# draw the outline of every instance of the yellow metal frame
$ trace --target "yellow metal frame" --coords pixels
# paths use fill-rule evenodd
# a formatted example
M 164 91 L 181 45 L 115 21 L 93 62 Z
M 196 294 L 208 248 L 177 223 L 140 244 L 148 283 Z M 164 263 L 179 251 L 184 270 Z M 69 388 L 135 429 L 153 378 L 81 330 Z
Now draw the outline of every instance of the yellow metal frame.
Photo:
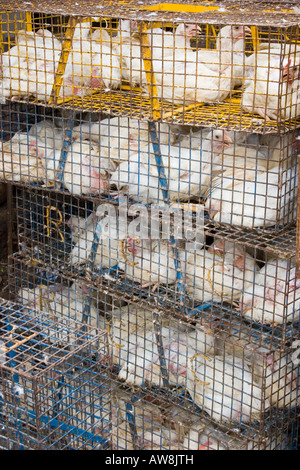
M 219 6 L 207 5 L 182 4 L 178 3 L 159 3 L 159 4 L 141 7 L 141 9 L 149 10 L 154 11 L 179 12 L 196 13 L 200 13 L 204 12 L 217 10 L 217 12 L 220 8 Z
M 199 102 L 186 106 L 177 106 L 163 102 L 158 96 L 154 72 L 152 67 L 151 52 L 147 32 L 149 28 L 158 27 L 174 27 L 175 23 L 160 21 L 139 21 L 138 26 L 141 42 L 142 54 L 147 81 L 149 97 L 143 96 L 141 89 L 137 87 L 133 88 L 125 84 L 121 84 L 121 91 L 112 90 L 108 93 L 101 90 L 94 91 L 88 96 L 82 98 L 74 96 L 65 98 L 59 97 L 66 65 L 71 51 L 74 32 L 78 20 L 92 23 L 91 16 L 84 19 L 77 16 L 71 16 L 65 30 L 65 39 L 62 45 L 62 51 L 55 75 L 52 91 L 48 104 L 57 106 L 62 105 L 91 108 L 95 110 L 108 109 L 120 113 L 125 113 L 137 117 L 143 107 L 143 113 L 148 119 L 157 120 L 163 119 L 171 122 L 175 121 L 179 123 L 196 125 L 198 121 L 202 123 L 205 118 L 215 126 L 216 122 L 222 125 L 228 120 L 228 113 L 240 115 L 240 108 L 241 100 L 239 91 L 233 91 L 228 99 L 218 105 L 218 116 L 212 117 L 210 113 L 214 113 L 214 107 Z M 168 3 L 168 4 L 161 3 L 156 5 L 147 6 L 143 8 L 157 11 L 161 8 L 171 8 L 170 12 L 176 7 L 177 11 L 201 12 L 207 10 L 210 6 L 202 5 L 185 5 Z M 263 39 L 256 26 L 251 26 L 251 39 L 254 51 L 258 49 L 260 44 Z M 206 45 L 208 49 L 212 37 L 217 37 L 217 28 L 211 24 L 206 24 Z M 24 21 L 27 32 L 34 29 L 32 12 L 24 12 Z M 243 128 L 253 127 L 249 114 L 243 111 Z M 128 98 L 124 91 L 130 91 L 130 108 Z M 1 46 L 3 51 L 3 33 L 1 39 Z M 269 121 L 272 128 L 273 121 Z
M 152 109 L 153 119 L 156 120 L 160 119 L 161 115 L 160 110 L 159 112 L 160 107 L 160 103 L 158 97 L 157 89 L 156 84 L 155 77 L 152 66 L 152 60 L 150 46 L 147 31 L 147 25 L 144 21 L 143 23 L 138 25 L 138 29 L 141 34 L 141 44 L 142 56 L 144 64 L 149 94 L 152 105 Z
M 52 104 L 53 102 L 57 104 L 65 70 L 68 60 L 69 55 L 72 48 L 72 42 L 75 29 L 77 22 L 77 17 L 72 17 L 72 15 L 69 19 L 65 34 L 65 39 L 62 45 L 62 50 L 59 62 L 55 76 L 54 83 L 51 95 L 48 104 Z
M 25 17 L 26 31 L 31 32 L 33 31 L 32 13 L 30 12 L 25 12 Z

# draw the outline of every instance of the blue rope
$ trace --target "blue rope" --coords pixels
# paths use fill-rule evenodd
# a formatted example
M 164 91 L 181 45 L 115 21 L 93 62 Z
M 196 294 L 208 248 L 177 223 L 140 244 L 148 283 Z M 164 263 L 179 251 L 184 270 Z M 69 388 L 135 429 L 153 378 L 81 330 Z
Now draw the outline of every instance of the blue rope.
M 168 184 L 166 176 L 162 159 L 158 136 L 157 134 L 155 122 L 149 122 L 148 125 L 154 153 L 158 173 L 159 181 L 165 204 L 169 206 L 169 201 Z M 182 283 L 183 279 L 181 271 L 181 264 L 178 256 L 178 252 L 173 234 L 170 239 L 174 256 L 174 263 L 175 265 L 177 285 L 179 293 L 179 297 L 184 306 L 185 303 L 185 288 Z
M 99 237 L 99 233 L 101 234 L 102 230 L 101 225 L 101 219 L 97 221 L 96 227 L 94 233 L 92 246 L 88 265 L 90 272 L 92 272 L 94 267 L 95 260 L 97 253 L 98 248 L 100 239 Z M 86 298 L 86 300 L 82 314 L 82 323 L 87 324 L 90 314 L 92 298 L 92 290 L 93 289 L 89 288 L 89 293 Z M 85 326 L 83 326 L 82 330 L 84 331 L 85 330 Z
M 64 182 L 63 184 L 64 177 L 64 173 L 67 156 L 68 151 L 72 141 L 72 136 L 73 120 L 68 120 L 67 127 L 65 130 L 65 139 L 64 139 L 60 157 L 57 171 L 56 172 L 56 177 L 59 181 L 59 183 L 56 183 L 56 186 L 62 184 L 64 190 Z

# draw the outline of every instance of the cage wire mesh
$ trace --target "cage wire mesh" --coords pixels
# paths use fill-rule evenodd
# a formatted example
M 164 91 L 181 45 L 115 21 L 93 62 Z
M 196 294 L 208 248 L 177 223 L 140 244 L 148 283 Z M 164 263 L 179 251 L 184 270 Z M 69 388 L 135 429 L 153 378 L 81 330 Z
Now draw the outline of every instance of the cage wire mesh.
M 2 128 L 2 161 L 0 176 L 5 181 L 26 183 L 40 187 L 52 188 L 70 195 L 101 199 L 116 204 L 125 196 L 130 204 L 137 203 L 154 207 L 169 204 L 175 209 L 194 212 L 203 218 L 206 224 L 211 222 L 229 225 L 235 228 L 246 228 L 279 231 L 282 227 L 296 222 L 297 206 L 297 184 L 298 180 L 297 157 L 299 150 L 298 131 L 289 132 L 282 136 L 266 135 L 217 129 L 190 129 L 185 126 L 176 126 L 163 123 L 151 124 L 126 117 L 110 117 L 99 120 L 89 113 L 72 113 L 67 116 L 56 112 L 45 113 L 42 108 L 30 108 L 13 108 L 3 113 Z M 168 195 L 163 191 L 168 188 Z
M 98 16 L 93 17 L 99 5 L 92 2 L 85 6 L 89 13 L 86 17 L 75 16 L 70 5 L 60 5 L 61 15 L 31 13 L 26 6 L 21 13 L 22 2 L 11 7 L 15 12 L 7 11 L 8 4 L 1 5 L 3 30 L 2 79 L 2 102 L 13 99 L 46 103 L 69 109 L 90 109 L 95 111 L 104 110 L 113 114 L 128 114 L 132 117 L 162 119 L 182 124 L 228 127 L 228 125 L 241 130 L 279 131 L 295 128 L 299 114 L 298 90 L 299 86 L 299 12 L 296 5 L 288 9 L 270 8 L 255 17 L 244 12 L 239 14 L 229 2 L 228 7 L 195 5 L 195 11 L 189 10 L 190 5 L 177 6 L 177 13 L 168 12 L 168 3 L 162 11 L 150 11 L 133 2 L 123 18 L 118 1 L 119 16 L 105 14 L 106 6 L 102 4 Z M 280 13 L 287 17 L 282 25 Z
M 7 449 L 39 449 L 104 448 L 109 435 L 111 389 L 108 378 L 97 359 L 102 347 L 105 348 L 105 341 L 102 341 L 99 349 L 99 337 L 93 328 L 83 330 L 81 325 L 71 319 L 63 325 L 33 311 L 29 308 L 5 301 L 1 301 L 1 383 L 0 387 L 1 411 L 1 447 Z
M 69 324 L 105 332 L 90 338 L 97 343 L 97 354 L 84 357 L 93 364 L 80 372 L 89 374 L 87 390 L 79 388 L 79 411 L 73 412 L 74 398 L 64 394 L 67 385 L 56 384 L 57 394 L 50 402 L 50 418 L 45 419 L 48 434 L 32 425 L 27 435 L 20 416 L 9 417 L 4 428 L 3 446 L 69 448 L 158 449 L 279 449 L 294 448 L 298 411 L 298 355 L 300 285 L 296 273 L 296 235 L 300 97 L 299 8 L 294 1 L 277 4 L 255 2 L 255 17 L 250 2 L 226 2 L 207 5 L 144 2 L 144 7 L 134 1 L 118 3 L 118 16 L 113 2 L 85 2 L 79 17 L 72 4 L 61 0 L 60 5 L 44 2 L 8 5 L 0 1 L 2 50 L 1 113 L 1 180 L 12 182 L 15 220 L 10 222 L 18 237 L 18 252 L 10 257 L 9 291 L 13 301 L 22 304 L 33 325 L 53 324 L 54 338 L 48 338 L 49 348 L 55 348 L 66 328 L 72 344 L 78 330 L 69 332 Z M 72 391 L 81 379 L 73 375 L 76 365 L 68 377 Z M 60 426 L 56 410 L 71 409 Z M 76 363 L 72 347 L 65 362 Z M 99 384 L 95 401 L 90 387 Z M 44 390 L 52 389 L 51 379 Z
M 298 336 L 298 331 L 294 331 L 284 338 L 277 333 L 257 330 L 246 321 L 206 315 L 187 320 L 178 320 L 166 312 L 147 305 L 143 306 L 106 291 L 100 292 L 91 284 L 82 289 L 79 282 L 61 277 L 54 280 L 49 277 L 51 273 L 26 266 L 16 259 L 11 278 L 10 292 L 23 307 L 29 309 L 32 317 L 53 323 L 54 339 L 60 338 L 61 329 L 65 330 L 68 320 L 107 333 L 96 340 L 99 345 L 97 361 L 108 372 L 111 379 L 122 387 L 129 386 L 130 390 L 127 400 L 137 413 L 134 403 L 142 398 L 148 402 L 167 401 L 168 417 L 171 427 L 167 432 L 164 420 L 147 416 L 136 418 L 134 430 L 130 431 L 130 422 L 120 429 L 120 443 L 114 448 L 122 448 L 123 432 L 128 434 L 128 450 L 133 444 L 142 448 L 156 444 L 160 448 L 194 448 L 211 441 L 212 448 L 276 448 L 284 445 L 281 440 L 291 424 L 297 422 L 299 368 L 295 359 L 294 341 Z M 226 428 L 230 436 L 218 441 L 218 431 L 222 434 Z M 205 439 L 196 444 L 192 442 L 205 436 L 209 435 L 216 440 Z M 179 429 L 173 428 L 178 421 L 186 426 Z M 112 422 L 115 426 L 118 418 L 113 414 Z M 187 424 L 187 419 L 193 423 L 193 427 Z M 277 431 L 271 431 L 275 422 Z M 182 415 L 182 422 L 175 414 Z
M 75 276 L 83 282 L 91 280 L 99 288 L 106 287 L 125 295 L 133 295 L 138 300 L 144 300 L 186 316 L 197 316 L 202 309 L 223 310 L 226 315 L 236 315 L 256 324 L 277 327 L 284 331 L 288 328 L 299 328 L 299 304 L 300 300 L 299 281 L 296 275 L 296 241 L 295 230 L 286 229 L 279 235 L 270 230 L 271 237 L 260 233 L 260 244 L 257 239 L 258 234 L 241 233 L 235 238 L 228 232 L 217 227 L 213 230 L 205 224 L 196 227 L 199 231 L 199 237 L 188 241 L 183 233 L 176 237 L 177 222 L 185 222 L 182 210 L 177 219 L 170 217 L 170 212 L 162 207 L 160 217 L 158 211 L 150 213 L 145 205 L 128 206 L 126 199 L 123 205 L 73 197 L 50 190 L 17 186 L 15 190 L 14 197 L 20 258 L 39 265 L 52 267 L 54 273 Z M 192 220 L 188 229 L 193 230 Z M 174 237 L 173 244 L 170 237 Z

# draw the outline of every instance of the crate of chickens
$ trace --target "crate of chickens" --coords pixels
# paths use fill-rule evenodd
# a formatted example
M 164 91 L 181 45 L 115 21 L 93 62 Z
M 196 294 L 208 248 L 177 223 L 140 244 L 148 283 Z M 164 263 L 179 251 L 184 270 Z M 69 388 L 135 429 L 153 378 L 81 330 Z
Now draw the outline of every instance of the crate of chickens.
M 175 401 L 168 401 L 166 396 L 158 392 L 153 393 L 145 392 L 133 392 L 131 388 L 126 389 L 119 384 L 113 391 L 111 446 L 114 450 L 239 450 L 281 450 L 295 448 L 295 432 L 292 425 L 279 425 L 277 429 L 271 421 L 267 423 L 264 430 L 254 426 L 250 429 L 245 425 L 238 429 L 229 429 L 219 424 L 211 422 L 208 418 L 202 415 L 190 406 L 179 400 Z
M 157 390 L 170 392 L 168 399 L 175 404 L 183 391 L 188 398 L 184 405 L 198 407 L 204 416 L 208 415 L 214 421 L 234 426 L 258 426 L 265 417 L 274 419 L 274 414 L 278 413 L 284 422 L 296 420 L 299 401 L 298 390 L 299 371 L 298 362 L 298 330 L 292 329 L 283 334 L 244 322 L 236 318 L 223 319 L 207 315 L 197 319 L 180 320 L 164 310 L 128 301 L 120 306 L 114 305 L 109 310 L 103 303 L 100 309 L 108 334 L 110 360 L 115 366 L 116 379 L 135 389 L 138 396 L 141 390 L 149 396 L 156 396 Z
M 113 116 L 107 117 L 108 114 L 84 112 L 84 108 L 75 112 L 64 113 L 61 109 L 49 109 L 21 103 L 9 103 L 2 115 L 2 134 L 1 139 L 2 161 L 0 169 L 0 178 L 14 183 L 49 188 L 79 197 L 93 198 L 97 197 L 112 198 L 116 196 L 111 189 L 111 176 L 123 162 L 120 171 L 125 172 L 124 165 L 142 149 L 144 150 L 143 159 L 147 150 L 152 145 L 148 123 L 137 119 L 123 116 Z M 170 143 L 175 146 L 173 150 L 178 152 L 178 146 L 177 142 L 182 126 L 173 126 L 166 123 L 157 123 L 157 131 L 160 142 L 166 146 Z M 222 139 L 223 135 L 221 130 L 216 137 Z M 135 193 L 127 195 L 135 201 Z M 210 138 L 205 136 L 206 148 Z M 220 144 L 219 152 L 223 149 Z M 178 154 L 173 157 L 178 159 Z M 223 145 L 229 145 L 227 141 Z M 184 160 L 188 157 L 183 155 Z M 149 195 L 149 204 L 151 199 Z
M 34 306 L 47 319 L 55 319 L 62 326 L 71 319 L 76 319 L 81 326 L 86 325 L 106 331 L 108 345 L 99 356 L 100 364 L 112 364 L 116 381 L 151 396 L 168 391 L 168 399 L 174 404 L 183 392 L 186 397 L 183 407 L 194 407 L 196 412 L 219 423 L 235 427 L 256 425 L 258 429 L 264 418 L 269 420 L 278 412 L 282 421 L 295 419 L 298 402 L 297 328 L 283 331 L 243 321 L 227 312 L 227 320 L 221 310 L 218 315 L 203 314 L 198 318 L 181 319 L 147 304 L 143 305 L 120 295 L 97 290 L 83 294 L 78 282 L 63 287 L 57 282 L 47 286 L 39 285 L 35 288 L 24 288 L 18 290 L 18 298 L 28 309 Z
M 174 248 L 169 240 L 157 240 L 128 237 L 122 241 L 110 239 L 106 241 L 101 237 L 96 249 L 93 253 L 92 244 L 86 251 L 85 235 L 76 243 L 71 252 L 71 264 L 82 268 L 85 276 L 89 276 L 92 258 L 95 286 L 108 286 L 113 290 L 132 295 L 137 299 L 165 307 L 188 317 L 197 316 L 207 308 L 224 309 L 231 314 L 241 316 L 259 324 L 266 324 L 275 326 L 297 328 L 299 321 L 298 309 L 299 297 L 295 255 L 296 237 L 290 237 L 288 242 L 294 246 L 287 246 L 286 241 L 281 242 L 288 232 L 286 231 L 277 239 L 264 239 L 260 247 L 257 239 L 247 241 L 245 236 L 235 241 L 228 235 L 218 232 L 218 236 L 203 237 L 203 243 L 176 243 Z M 252 317 L 251 309 L 253 301 L 259 308 Z M 100 276 L 99 266 L 106 269 Z
M 106 370 L 100 364 L 98 357 L 106 341 L 99 342 L 101 336 L 92 328 L 82 328 L 82 325 L 71 320 L 63 325 L 35 312 L 33 316 L 31 309 L 11 302 L 1 300 L 0 313 L 1 317 L 0 372 L 1 370 L 0 395 L 1 447 L 7 449 L 102 449 L 106 447 L 109 438 L 111 389 Z
M 296 240 L 295 231 L 291 232 L 286 229 L 279 235 L 272 231 L 270 236 L 264 235 L 258 238 L 257 233 L 251 234 L 220 230 L 202 228 L 202 240 L 190 241 L 178 238 L 173 246 L 169 239 L 160 239 L 161 231 L 155 239 L 129 234 L 120 237 L 120 229 L 125 227 L 124 217 L 119 219 L 114 204 L 102 203 L 91 213 L 84 204 L 81 208 L 81 217 L 71 216 L 65 224 L 58 218 L 59 208 L 52 205 L 47 218 L 42 218 L 33 231 L 34 213 L 17 210 L 19 247 L 19 253 L 15 257 L 43 271 L 52 268 L 52 274 L 78 278 L 95 290 L 107 288 L 113 293 L 133 298 L 176 311 L 185 316 L 196 316 L 208 308 L 226 311 L 263 325 L 297 328 L 299 321 L 298 309 L 299 297 L 295 253 Z M 24 205 L 24 189 L 18 189 L 20 205 Z M 141 217 L 132 218 L 130 224 L 142 225 Z M 77 204 L 70 206 L 72 213 L 79 208 Z M 61 210 L 68 212 L 68 207 L 65 203 Z M 19 279 L 19 274 L 13 277 L 14 282 Z M 44 236 L 49 228 L 50 237 Z M 45 212 L 43 205 L 37 207 Z M 148 218 L 147 207 L 144 212 Z M 107 211 L 108 216 L 101 217 Z M 61 227 L 66 227 L 65 233 Z M 253 304 L 258 307 L 253 310 Z
M 176 403 L 183 392 L 186 396 L 184 407 L 191 406 L 201 415 L 213 421 L 233 428 L 241 426 L 251 427 L 253 424 L 259 428 L 261 423 L 279 416 L 283 423 L 296 420 L 299 401 L 298 386 L 299 376 L 297 338 L 295 331 L 288 341 L 283 342 L 281 337 L 276 338 L 269 332 L 263 332 L 239 321 L 210 321 L 206 319 L 190 322 L 179 321 L 153 309 L 137 307 L 130 304 L 112 310 L 108 329 L 109 341 L 111 345 L 112 362 L 118 366 L 117 379 L 138 390 L 155 397 L 157 388 L 170 391 L 169 401 Z
M 297 155 L 299 151 L 298 131 L 287 132 L 284 136 L 264 135 L 242 131 L 229 131 L 213 128 L 193 128 L 163 123 L 151 124 L 128 117 L 113 117 L 95 120 L 91 113 L 79 114 L 67 119 L 61 116 L 44 119 L 42 113 L 36 114 L 35 118 L 38 122 L 10 135 L 10 139 L 2 142 L 2 165 L 0 169 L 0 178 L 17 184 L 54 190 L 70 201 L 72 197 L 113 203 L 119 206 L 126 197 L 128 204 L 141 204 L 153 207 L 168 204 L 170 210 L 188 212 L 192 210 L 204 218 L 204 223 L 226 224 L 238 229 L 278 230 L 283 226 L 294 222 L 296 218 L 297 196 Z
M 38 264 L 42 270 L 46 266 L 66 276 L 79 276 L 97 287 L 108 287 L 112 290 L 154 303 L 158 301 L 162 305 L 194 316 L 201 305 L 210 307 L 216 304 L 218 308 L 228 307 L 231 312 L 262 324 L 296 327 L 299 320 L 297 312 L 298 304 L 298 280 L 296 274 L 296 233 L 285 228 L 279 232 L 272 230 L 268 233 L 239 231 L 205 224 L 203 217 L 196 227 L 183 211 L 172 222 L 169 209 L 161 206 L 161 212 L 139 205 L 131 212 L 132 206 L 127 206 L 126 198 L 117 205 L 110 202 L 100 202 L 96 205 L 91 202 L 69 199 L 62 195 L 42 190 L 29 191 L 17 187 L 15 194 L 18 227 L 19 255 L 33 265 Z M 183 224 L 184 229 L 188 228 L 192 238 L 187 239 L 187 232 L 178 231 L 177 223 Z M 251 316 L 252 301 L 261 307 Z M 169 238 L 173 235 L 174 242 Z
M 145 5 L 138 2 L 101 2 L 91 1 L 82 6 L 79 17 L 76 6 L 63 1 L 58 10 L 45 1 L 27 3 L 21 0 L 10 4 L 5 1 L 0 3 L 2 27 L 2 103 L 12 100 L 36 102 L 69 109 L 86 109 L 96 112 L 100 110 L 139 118 L 162 119 L 189 125 L 213 125 L 272 132 L 294 128 L 298 125 L 299 107 L 298 95 L 299 85 L 299 11 L 296 1 L 290 2 L 288 8 L 272 3 L 266 9 L 265 4 L 257 4 L 255 13 L 245 1 L 241 10 L 232 0 L 221 6 L 218 2 L 200 5 L 149 2 Z
M 119 295 L 115 293 L 111 293 L 104 289 L 100 289 L 82 276 L 72 276 L 58 272 L 41 265 L 32 265 L 32 263 L 23 257 L 15 255 L 9 257 L 9 269 L 8 290 L 10 299 L 32 310 L 32 316 L 35 312 L 38 315 L 42 312 L 44 316 L 63 325 L 73 321 L 93 329 L 95 331 L 109 329 L 109 320 L 111 317 L 111 311 L 125 305 L 126 301 Z

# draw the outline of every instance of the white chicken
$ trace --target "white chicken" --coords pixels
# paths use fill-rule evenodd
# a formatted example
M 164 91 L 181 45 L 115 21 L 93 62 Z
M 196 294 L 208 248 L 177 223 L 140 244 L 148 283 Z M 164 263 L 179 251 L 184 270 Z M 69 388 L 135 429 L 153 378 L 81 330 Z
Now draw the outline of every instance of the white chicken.
M 0 147 L 2 151 L 2 159 L 0 167 L 0 178 L 6 180 L 18 182 L 21 181 L 31 183 L 43 181 L 46 175 L 43 159 L 44 153 L 42 149 L 38 146 L 35 138 L 27 134 L 27 133 L 17 132 L 10 141 L 4 142 L 0 142 Z
M 163 240 L 150 240 L 129 237 L 121 242 L 120 256 L 118 262 L 118 267 L 123 271 L 126 278 L 140 284 L 144 288 L 153 285 L 154 290 L 160 285 L 173 285 L 176 281 L 175 259 L 171 245 Z
M 187 371 L 187 389 L 193 401 L 201 408 L 209 414 L 211 418 L 222 423 L 227 423 L 254 422 L 259 420 L 262 413 L 270 407 L 270 403 L 267 399 L 263 400 L 262 390 L 253 378 L 250 370 L 246 363 L 238 358 L 227 355 L 225 359 L 217 356 L 210 356 L 199 353 L 189 359 Z
M 265 395 L 269 401 L 271 406 L 275 408 L 285 408 L 290 409 L 299 406 L 300 402 L 298 387 L 299 368 L 293 365 L 290 356 L 280 352 L 275 352 L 267 357 L 267 364 L 261 360 L 261 362 L 257 361 L 254 365 L 253 372 L 256 381 L 261 387 L 265 387 Z
M 186 50 L 184 59 L 175 58 L 172 63 L 171 58 L 169 61 L 168 71 L 165 63 L 159 62 L 155 64 L 154 72 L 158 97 L 164 100 L 180 105 L 189 105 L 197 103 L 215 103 L 225 100 L 231 91 L 232 81 L 231 67 L 229 66 L 223 70 L 221 74 L 217 71 L 211 70 L 207 65 L 197 63 L 197 51 Z
M 290 132 L 280 136 L 272 134 L 261 135 L 260 140 L 262 145 L 261 147 L 266 153 L 268 157 L 271 169 L 274 166 L 279 166 L 282 168 L 290 168 L 295 160 L 295 156 L 300 153 L 300 142 L 297 138 L 297 132 Z
M 187 49 L 191 49 L 191 39 L 195 37 L 201 33 L 201 27 L 196 24 L 190 24 L 180 23 L 173 32 L 167 31 L 161 28 L 153 28 L 148 31 L 148 35 L 149 43 L 151 50 L 151 55 L 153 59 L 157 59 L 166 60 L 170 56 L 171 56 L 179 50 L 184 51 Z
M 252 286 L 248 286 L 241 297 L 241 303 L 240 310 L 242 314 L 260 323 L 274 323 L 285 324 L 288 322 L 299 322 L 299 316 L 298 310 L 300 305 L 300 280 L 296 278 L 296 266 L 288 260 L 280 259 L 271 259 L 260 270 L 255 276 L 254 283 Z
M 161 336 L 163 344 L 163 352 L 166 364 L 166 369 L 169 381 L 174 385 L 185 385 L 188 356 L 195 354 L 195 351 L 214 351 L 214 338 L 211 331 L 205 327 L 201 327 L 194 329 L 181 325 L 181 327 L 171 322 L 169 326 L 162 326 L 161 331 Z M 155 385 L 162 386 L 163 384 L 156 334 L 153 326 L 149 331 L 139 330 L 137 334 L 133 334 L 128 337 L 128 342 L 131 346 L 125 362 L 122 367 L 118 375 L 119 379 L 125 380 L 127 384 L 140 386 L 147 382 Z
M 286 170 L 282 170 L 278 167 L 274 167 L 268 171 L 259 170 L 255 167 L 249 169 L 228 169 L 222 175 L 214 179 L 211 193 L 206 202 L 206 208 L 209 212 L 211 218 L 217 222 L 253 228 L 256 227 L 276 225 L 276 223 L 283 224 L 292 219 L 294 215 L 291 211 L 291 207 L 296 199 L 297 190 L 296 187 L 297 174 L 296 167 Z
M 51 120 L 45 120 L 33 125 L 30 129 L 28 133 L 30 139 L 35 139 L 38 155 L 45 169 L 44 182 L 46 186 L 52 186 L 56 179 L 56 171 L 58 167 L 58 163 L 60 158 L 64 140 L 64 135 L 62 130 L 57 128 Z
M 81 230 L 79 234 L 78 239 L 70 254 L 70 264 L 75 265 L 86 264 L 88 261 L 91 254 L 95 233 L 99 237 L 99 241 L 94 262 L 94 265 L 102 268 L 111 268 L 117 264 L 120 256 L 120 240 L 115 218 L 110 219 L 107 221 L 105 217 L 97 225 L 97 219 L 102 213 L 103 205 L 99 205 L 95 214 L 89 218 L 89 222 L 85 230 Z M 108 209 L 113 206 L 108 204 L 104 204 Z
M 222 172 L 232 169 L 247 170 L 267 171 L 269 169 L 273 168 L 275 165 L 271 160 L 267 159 L 264 151 L 260 147 L 256 148 L 246 145 L 238 145 L 234 144 L 229 148 L 224 150 L 224 152 L 215 157 L 213 163 L 213 171 L 214 175 L 222 174 Z
M 35 315 L 41 318 L 40 313 L 45 314 L 45 319 L 54 323 L 51 327 L 51 342 L 58 340 L 63 343 L 75 343 L 77 338 L 75 331 L 79 324 L 83 322 L 83 316 L 85 304 L 89 289 L 84 285 L 78 282 L 73 284 L 69 287 L 58 284 L 51 286 L 40 285 L 34 288 L 21 288 L 17 294 L 17 300 L 30 309 L 31 315 Z M 98 312 L 92 300 L 90 304 L 90 311 L 86 323 L 92 327 L 94 334 L 97 334 L 98 329 L 103 329 L 104 325 Z
M 247 58 L 246 71 L 246 76 L 242 98 L 242 107 L 251 114 L 256 113 L 266 119 L 292 119 L 297 117 L 300 112 L 299 75 L 300 56 L 292 54 L 288 55 L 279 47 L 273 45 L 266 49 L 258 51 Z
M 117 309 L 113 309 L 111 313 L 111 320 L 107 320 L 108 340 L 111 347 L 112 362 L 121 366 L 126 362 L 128 355 L 132 350 L 135 350 L 135 342 L 133 345 L 129 340 L 130 335 L 133 339 L 134 334 L 137 337 L 144 334 L 144 331 L 148 331 L 153 326 L 153 316 L 152 311 L 144 308 L 129 304 Z
M 85 122 L 78 126 L 74 127 L 72 135 L 74 139 L 84 139 L 93 141 L 99 145 L 101 156 L 105 156 L 117 163 L 124 161 L 128 161 L 129 157 L 133 152 L 137 152 L 139 148 L 148 147 L 151 142 L 148 128 L 148 124 L 131 118 L 123 117 L 114 117 L 91 123 Z M 158 135 L 161 144 L 174 144 L 176 137 L 176 126 L 172 126 L 162 123 L 158 123 Z
M 166 59 L 169 55 L 173 55 L 177 48 L 184 50 L 190 47 L 190 39 L 200 30 L 199 26 L 191 24 L 187 25 L 183 24 L 179 24 L 173 33 L 167 32 L 160 28 L 151 29 L 148 33 L 149 44 L 151 52 L 153 69 L 155 73 L 162 73 L 164 63 L 166 67 Z M 121 59 L 122 67 L 122 77 L 126 80 L 133 86 L 140 85 L 146 90 L 147 80 L 144 68 L 144 64 L 142 56 L 140 39 L 134 35 L 122 34 L 117 37 L 116 42 L 116 49 Z M 134 33 L 136 28 L 130 30 Z
M 7 98 L 17 99 L 26 97 L 33 96 L 40 100 L 44 101 L 49 99 L 53 87 L 55 74 L 61 53 L 61 43 L 50 31 L 41 29 L 36 32 L 30 32 L 21 30 L 17 34 L 17 45 L 13 47 L 3 54 L 1 59 L 2 65 L 2 82 L 0 83 L 1 97 L 1 102 L 5 103 Z
M 285 407 L 288 408 L 295 407 L 299 402 L 299 398 L 297 394 L 297 385 L 298 367 L 293 365 L 290 355 L 279 350 L 273 350 L 268 343 L 268 338 L 265 346 L 261 346 L 262 341 L 252 329 L 251 327 L 242 323 L 237 325 L 233 323 L 220 330 L 216 336 L 216 350 L 218 355 L 226 358 L 228 354 L 234 357 L 238 357 L 246 363 L 252 372 L 256 383 L 261 386 L 266 398 L 269 400 L 271 407 L 281 408 Z
M 79 195 L 84 194 L 100 194 L 108 190 L 108 180 L 111 173 L 115 171 L 116 167 L 115 162 L 104 156 L 100 156 L 100 147 L 88 141 L 77 140 L 71 143 L 66 159 L 63 176 L 63 185 L 73 194 Z
M 108 177 L 116 168 L 116 164 L 106 156 L 100 154 L 100 148 L 98 145 L 85 140 L 78 139 L 72 142 L 66 156 L 62 179 L 65 187 L 72 193 L 77 195 L 86 194 L 100 194 L 104 192 L 108 189 Z M 59 169 L 59 161 L 63 144 L 64 138 L 62 130 L 56 128 L 52 122 L 47 121 L 43 121 L 31 127 L 29 134 L 35 137 L 38 150 L 38 156 L 42 157 L 42 161 L 45 168 L 45 180 L 47 183 L 57 181 L 57 173 Z
M 231 145 L 231 140 L 225 131 L 219 130 L 204 130 L 201 134 L 201 139 L 195 141 L 195 148 L 189 149 L 188 142 L 189 137 L 184 137 L 177 146 L 160 145 L 162 163 L 164 167 L 168 185 L 169 196 L 171 201 L 183 201 L 187 200 L 192 196 L 197 196 L 205 194 L 210 186 L 211 176 L 211 167 L 214 156 L 222 152 L 224 148 Z M 163 201 L 163 196 L 159 186 L 158 172 L 154 154 L 152 148 L 149 156 L 149 151 L 143 150 L 136 154 L 131 155 L 129 162 L 123 162 L 111 176 L 110 182 L 111 186 L 114 185 L 119 189 L 121 193 L 127 193 L 133 200 L 143 203 L 158 203 Z
M 220 29 L 216 42 L 216 49 L 197 49 L 197 63 L 206 64 L 209 68 L 215 71 L 222 72 L 229 64 L 232 68 L 232 81 L 233 79 L 232 87 L 242 84 L 243 71 L 243 67 L 245 64 L 245 45 L 244 41 L 245 37 L 251 33 L 250 28 L 246 26 L 234 25 L 227 25 Z
M 85 218 L 86 217 L 71 216 L 70 218 L 66 220 L 66 223 L 69 227 L 71 231 L 72 242 L 75 244 L 79 241 L 81 237 L 84 237 L 88 230 L 92 230 L 91 231 L 95 230 L 97 221 L 97 217 L 96 212 L 92 212 L 89 216 Z
M 211 301 L 220 302 L 224 301 L 231 302 L 239 300 L 241 293 L 247 285 L 253 285 L 255 274 L 258 268 L 254 258 L 242 247 L 226 242 L 224 247 L 224 241 L 221 240 L 207 250 L 199 250 L 194 253 L 188 252 L 182 253 L 181 268 L 187 292 L 192 298 L 201 302 L 207 302 Z
M 155 449 L 180 449 L 179 435 L 174 429 L 173 423 L 165 422 L 164 417 L 164 410 L 161 410 L 158 406 L 147 401 L 147 396 L 145 400 L 139 400 L 133 404 L 128 396 L 120 395 L 120 391 L 117 389 L 117 399 L 112 409 L 112 422 L 111 439 L 113 449 L 123 450 L 134 449 L 152 450 Z M 130 430 L 129 421 L 131 417 L 135 424 L 136 438 L 135 447 L 132 440 L 132 434 Z M 131 405 L 130 410 L 126 408 L 126 402 Z
M 91 24 L 88 22 L 82 22 L 77 24 L 74 33 L 72 43 L 72 49 L 69 55 L 63 77 L 63 84 L 60 90 L 60 97 L 65 98 L 72 96 L 84 96 L 91 93 L 93 89 L 110 88 L 117 88 L 121 82 L 121 71 L 119 59 L 111 47 L 111 39 L 107 31 L 103 29 L 97 30 L 90 36 Z

